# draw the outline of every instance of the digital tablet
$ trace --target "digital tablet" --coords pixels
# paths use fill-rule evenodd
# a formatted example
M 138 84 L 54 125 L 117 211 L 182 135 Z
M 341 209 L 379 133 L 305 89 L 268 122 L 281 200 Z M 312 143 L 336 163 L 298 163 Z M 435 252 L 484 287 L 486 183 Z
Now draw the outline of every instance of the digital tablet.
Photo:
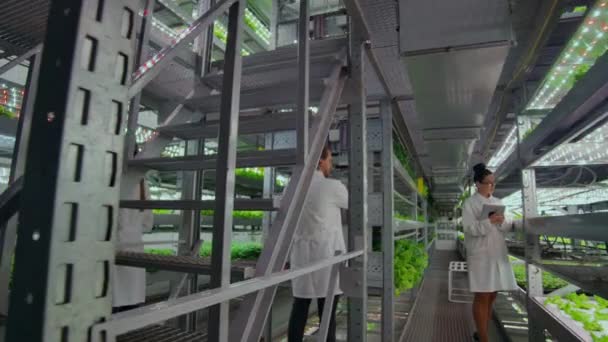
M 480 218 L 481 220 L 488 218 L 491 213 L 496 213 L 504 215 L 505 210 L 505 206 L 503 205 L 494 205 L 484 204 Z

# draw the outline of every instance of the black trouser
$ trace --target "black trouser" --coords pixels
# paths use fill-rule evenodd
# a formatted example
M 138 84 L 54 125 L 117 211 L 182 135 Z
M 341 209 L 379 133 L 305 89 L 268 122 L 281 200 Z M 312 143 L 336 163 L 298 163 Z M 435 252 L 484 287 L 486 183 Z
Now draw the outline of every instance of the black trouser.
M 313 300 L 309 298 L 294 298 L 294 299 L 288 327 L 288 342 L 301 342 L 303 338 L 308 316 L 310 303 Z M 329 326 L 327 340 L 329 342 L 336 342 L 336 310 L 339 296 L 335 296 L 332 310 L 332 314 Z M 318 315 L 321 323 L 322 319 L 322 315 L 325 301 L 325 298 L 317 298 Z

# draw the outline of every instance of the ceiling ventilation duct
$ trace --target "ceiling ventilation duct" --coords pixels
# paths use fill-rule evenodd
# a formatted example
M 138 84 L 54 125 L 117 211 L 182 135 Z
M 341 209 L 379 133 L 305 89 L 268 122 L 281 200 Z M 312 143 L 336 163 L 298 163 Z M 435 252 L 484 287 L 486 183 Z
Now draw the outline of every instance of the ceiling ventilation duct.
M 460 187 L 466 171 L 472 145 L 479 138 L 480 132 L 506 58 L 513 41 L 510 14 L 507 0 L 467 0 L 455 1 L 433 0 L 399 0 L 400 26 L 400 53 L 410 76 L 424 140 L 429 157 L 424 160 L 426 170 L 453 170 L 453 183 L 446 182 L 446 173 L 427 175 L 439 177 L 433 183 L 433 193 L 452 193 Z M 452 200 L 455 204 L 459 198 L 456 194 Z

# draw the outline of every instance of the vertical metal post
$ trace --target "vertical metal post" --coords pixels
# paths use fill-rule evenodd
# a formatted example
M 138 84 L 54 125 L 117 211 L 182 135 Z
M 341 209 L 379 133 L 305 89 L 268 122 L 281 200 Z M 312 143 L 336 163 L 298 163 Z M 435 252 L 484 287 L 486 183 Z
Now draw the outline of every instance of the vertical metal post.
M 424 225 L 424 244 L 425 248 L 428 248 L 429 240 L 428 220 L 428 203 L 426 199 L 424 199 L 423 202 Z
M 243 14 L 247 3 L 245 0 L 240 0 L 231 5 L 228 16 L 228 37 L 226 48 L 221 102 L 216 173 L 215 207 L 214 216 L 214 228 L 212 246 L 210 288 L 226 287 L 230 285 L 230 249 L 232 233 L 234 197 L 236 154 L 240 98 L 240 88 L 242 63 L 241 50 Z M 225 302 L 210 308 L 209 323 L 209 341 L 228 341 L 229 302 Z
M 267 166 L 264 170 L 263 198 L 272 198 L 274 192 L 274 188 L 276 180 L 273 168 Z M 265 242 L 270 230 L 273 212 L 264 212 L 262 227 L 262 241 Z M 266 328 L 264 334 L 264 341 L 272 341 L 272 336 L 273 328 L 272 326 L 273 310 L 271 305 L 266 322 Z M 267 133 L 265 136 L 265 149 L 269 150 L 273 148 L 274 140 L 274 133 Z
M 527 302 L 528 312 L 533 312 L 530 308 L 531 304 L 531 297 L 539 296 L 543 296 L 542 270 L 532 263 L 541 259 L 541 249 L 539 237 L 540 236 L 528 233 L 528 226 L 527 219 L 538 216 L 538 211 L 536 193 L 536 178 L 534 169 L 522 169 L 522 199 L 524 219 L 525 248 L 527 291 Z M 531 314 L 528 318 L 528 335 L 529 341 L 537 341 L 545 339 L 542 328 Z M 517 153 L 521 161 L 521 143 L 528 121 L 522 117 L 518 117 L 517 122 Z M 526 100 L 526 93 L 524 93 L 524 100 Z
M 526 268 L 526 274 L 528 287 L 527 292 L 528 308 L 532 305 L 535 305 L 530 303 L 531 297 L 543 296 L 542 271 L 533 264 L 541 259 L 541 251 L 539 237 L 540 236 L 528 233 L 529 226 L 526 219 L 538 216 L 536 193 L 536 186 L 535 173 L 534 169 L 526 169 L 522 171 L 522 192 L 524 211 L 525 250 Z M 535 321 L 533 315 L 528 320 L 529 330 L 529 341 L 538 341 L 544 339 L 542 327 Z
M 270 10 L 270 45 L 268 48 L 269 50 L 273 50 L 277 48 L 277 46 L 279 39 L 279 21 L 280 21 L 279 17 L 281 12 L 280 9 L 280 4 L 281 0 L 271 0 L 272 6 Z
M 274 193 L 275 180 L 274 171 L 272 167 L 265 167 L 264 170 L 263 198 L 271 198 Z M 269 233 L 270 228 L 272 219 L 272 212 L 265 212 L 263 217 L 262 228 L 262 240 L 265 241 Z M 273 149 L 274 139 L 274 133 L 267 133 L 265 136 L 265 149 L 268 150 Z
M 135 57 L 132 63 L 135 71 L 145 59 L 147 53 L 153 9 L 155 4 L 155 0 L 145 0 L 144 6 L 143 16 L 141 19 L 141 24 L 139 30 L 139 36 L 137 40 L 136 52 Z M 133 157 L 136 145 L 136 131 L 138 122 L 139 110 L 141 99 L 141 91 L 130 100 L 128 111 L 129 111 L 128 117 L 126 138 L 125 141 L 124 166 Z M 125 167 L 122 172 L 126 172 L 127 168 Z
M 200 210 L 182 210 L 182 223 L 179 230 L 178 236 L 178 240 L 185 242 L 178 245 L 178 255 L 191 255 L 193 247 L 200 241 Z M 202 188 L 203 171 L 184 171 L 182 179 L 182 199 L 187 200 L 201 200 Z M 188 141 L 186 144 L 186 153 L 189 155 L 197 155 L 202 156 L 204 149 L 204 141 Z M 187 331 L 191 331 L 196 329 L 196 313 L 190 313 L 183 319 L 178 320 L 180 328 Z M 185 288 L 187 295 L 196 292 L 198 286 L 196 273 L 189 276 L 188 284 Z M 176 277 L 172 281 L 172 290 L 181 280 L 181 275 L 176 274 Z
M 193 248 L 200 242 L 200 230 L 201 218 L 200 211 L 196 210 L 184 210 L 182 213 L 182 224 L 179 231 L 179 240 L 186 243 L 178 245 L 178 255 L 191 255 Z M 183 200 L 201 200 L 203 183 L 204 171 L 199 170 L 197 171 L 183 171 L 182 196 Z M 208 54 L 206 53 L 209 48 L 207 29 L 196 38 L 192 50 L 196 53 L 195 80 L 204 75 L 208 69 Z M 195 311 L 178 320 L 179 327 L 186 331 L 192 331 L 196 329 L 197 321 L 197 315 Z M 204 153 L 204 140 L 186 141 L 186 150 L 188 155 L 195 155 L 202 156 Z M 210 0 L 201 0 L 194 9 L 192 15 L 195 19 L 199 17 L 210 8 Z M 191 274 L 188 278 L 188 284 L 185 288 L 187 294 L 191 294 L 197 291 L 198 287 L 198 274 Z M 182 281 L 180 276 L 173 279 L 172 288 Z
M 211 34 L 213 29 L 213 25 L 210 25 L 208 29 L 207 27 L 194 42 L 193 49 L 197 56 L 196 66 L 195 70 L 196 76 L 201 77 L 207 73 L 211 56 L 210 51 L 213 45 L 213 35 Z M 200 17 L 204 13 L 210 9 L 212 0 L 199 0 L 198 3 L 193 12 L 193 18 L 195 19 Z
M 300 0 L 300 11 L 298 35 L 298 93 L 297 104 L 296 127 L 296 161 L 297 165 L 304 165 L 308 151 L 309 140 L 308 135 L 309 126 L 308 122 L 309 115 L 308 111 L 309 105 L 309 77 L 310 55 L 309 26 L 309 0 Z
M 91 326 L 110 317 L 112 296 L 110 267 L 114 261 L 114 234 L 118 207 L 128 89 L 134 55 L 135 17 L 139 11 L 139 0 L 93 1 L 86 0 L 76 1 L 56 0 L 50 2 L 48 22 L 44 45 L 50 48 L 44 50 L 27 155 L 17 248 L 15 258 L 14 286 L 11 292 L 7 338 L 9 342 L 64 341 L 88 341 Z
M 270 23 L 270 31 L 271 35 L 269 47 L 269 50 L 273 50 L 276 49 L 278 38 L 278 33 L 277 35 L 278 30 L 279 12 L 279 0 L 271 0 L 271 4 Z
M 351 24 L 350 47 L 350 78 L 353 93 L 353 99 L 349 106 L 350 143 L 349 206 L 350 222 L 349 243 L 349 250 L 367 250 L 367 198 L 368 194 L 367 185 L 367 148 L 366 139 L 367 132 L 365 76 L 363 57 L 365 44 L 355 26 Z M 361 277 L 360 283 L 357 288 L 358 292 L 356 296 L 348 298 L 348 341 L 366 341 L 367 324 L 367 252 L 362 256 L 352 260 L 350 266 L 360 271 Z
M 411 198 L 413 205 L 411 212 L 411 218 L 414 222 L 415 221 L 417 220 L 418 204 L 418 198 L 416 190 L 414 190 L 411 195 Z
M 382 166 L 383 178 L 382 176 L 383 208 L 382 243 L 383 261 L 383 283 L 382 306 L 382 341 L 393 342 L 394 326 L 394 228 L 393 223 L 394 199 L 393 191 L 394 187 L 393 168 L 393 157 L 392 108 L 390 104 L 390 100 L 383 100 L 380 104 L 382 127 Z
M 17 138 L 14 147 L 9 181 L 12 182 L 24 173 L 26 159 L 33 113 L 33 107 L 36 96 L 41 60 L 41 52 L 30 58 L 30 61 L 26 83 L 26 90 L 20 115 L 16 134 Z M 6 227 L 0 237 L 0 314 L 4 315 L 8 314 L 9 285 L 11 274 L 11 268 L 17 235 L 18 214 L 6 223 Z

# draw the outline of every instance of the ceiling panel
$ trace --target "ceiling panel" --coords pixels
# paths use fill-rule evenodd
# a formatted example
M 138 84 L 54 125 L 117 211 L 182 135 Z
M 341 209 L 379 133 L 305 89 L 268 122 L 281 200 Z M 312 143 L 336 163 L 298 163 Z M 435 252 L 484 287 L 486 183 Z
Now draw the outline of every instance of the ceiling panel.
M 406 57 L 405 62 L 414 86 L 414 94 L 417 109 L 422 115 L 423 128 L 474 126 L 482 126 L 484 118 L 496 86 L 504 61 L 509 49 L 508 45 L 481 49 L 464 50 L 448 53 L 443 53 Z
M 399 15 L 401 23 L 400 40 L 402 54 L 417 53 L 421 51 L 459 47 L 470 47 L 478 45 L 495 44 L 501 42 L 509 42 L 512 38 L 511 23 L 508 0 L 462 0 L 456 1 L 434 0 L 401 0 L 399 4 L 400 10 Z

